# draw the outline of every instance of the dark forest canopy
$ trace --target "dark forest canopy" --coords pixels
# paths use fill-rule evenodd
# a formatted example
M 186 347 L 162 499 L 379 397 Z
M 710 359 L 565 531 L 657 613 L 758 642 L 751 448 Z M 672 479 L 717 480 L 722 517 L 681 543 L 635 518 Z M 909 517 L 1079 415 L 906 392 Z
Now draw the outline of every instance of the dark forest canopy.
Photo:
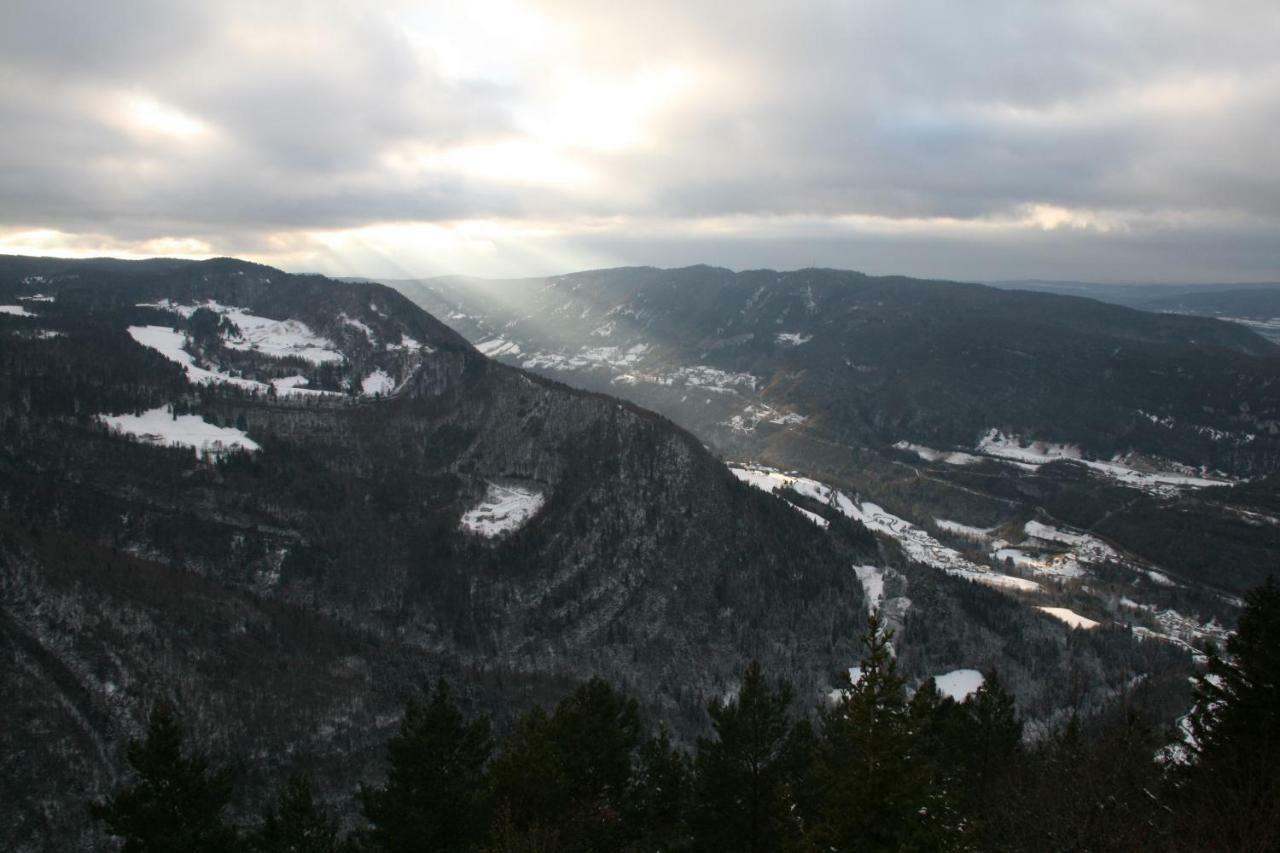
M 407 705 L 397 733 L 386 743 L 387 776 L 359 789 L 360 821 L 341 839 L 332 805 L 317 800 L 305 775 L 292 775 L 255 823 L 236 827 L 226 820 L 233 776 L 201 751 L 182 746 L 174 708 L 162 704 L 153 711 L 146 736 L 128 749 L 134 779 L 108 801 L 93 804 L 93 813 L 130 853 L 178 849 L 198 853 L 243 848 L 264 851 L 685 851 L 1268 850 L 1280 841 L 1280 589 L 1269 583 L 1251 594 L 1238 633 L 1201 679 L 1187 741 L 1167 748 L 1137 705 L 1122 702 L 1092 717 L 1074 717 L 1048 736 L 1028 742 L 1012 699 L 994 672 L 963 703 L 941 695 L 931 680 L 908 696 L 878 614 L 868 623 L 860 678 L 828 706 L 806 714 L 784 681 L 771 681 L 756 662 L 747 667 L 736 695 L 707 703 L 711 732 L 687 749 L 673 743 L 665 724 L 646 725 L 636 703 L 599 678 L 584 682 L 549 711 L 534 707 L 496 739 L 487 716 L 464 714 L 444 681 Z

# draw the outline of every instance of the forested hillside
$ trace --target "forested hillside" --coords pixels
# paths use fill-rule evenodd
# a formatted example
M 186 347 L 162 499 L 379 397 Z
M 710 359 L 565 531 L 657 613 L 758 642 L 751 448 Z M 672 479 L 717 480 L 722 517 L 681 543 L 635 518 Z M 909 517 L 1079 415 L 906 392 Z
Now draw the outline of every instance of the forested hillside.
M 1190 656 L 1172 645 L 1142 642 L 1125 626 L 1081 633 L 1024 602 L 920 563 L 852 517 L 826 519 L 742 482 L 691 435 L 630 403 L 568 387 L 492 361 L 387 287 L 300 276 L 237 261 L 131 264 L 13 259 L 0 264 L 0 466 L 2 637 L 7 670 L 5 756 L 13 811 L 4 818 L 3 835 L 16 849 L 65 849 L 97 843 L 79 803 L 123 779 L 126 741 L 158 699 L 189 707 L 185 722 L 201 740 L 254 755 L 240 809 L 306 759 L 321 789 L 333 794 L 377 773 L 376 743 L 395 725 L 401 697 L 443 674 L 499 724 L 597 674 L 670 723 L 674 737 L 687 744 L 706 731 L 705 697 L 737 691 L 745 662 L 754 658 L 792 682 L 799 708 L 820 706 L 858 655 L 858 638 L 872 603 L 882 600 L 899 636 L 894 645 L 909 686 L 953 672 L 997 668 L 1035 726 L 1051 725 L 1071 708 L 1101 709 L 1141 672 L 1150 680 L 1152 713 L 1169 720 L 1186 710 Z

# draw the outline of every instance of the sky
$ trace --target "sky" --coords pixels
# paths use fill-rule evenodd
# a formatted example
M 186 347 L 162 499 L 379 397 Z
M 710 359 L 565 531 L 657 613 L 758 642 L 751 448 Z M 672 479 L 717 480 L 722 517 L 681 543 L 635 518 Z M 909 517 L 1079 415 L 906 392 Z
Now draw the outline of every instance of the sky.
M 388 278 L 457 273 L 491 276 L 543 275 L 607 266 L 712 264 L 738 269 L 822 266 L 965 280 L 1062 279 L 1089 281 L 1280 281 L 1280 4 L 1274 0 L 868 1 L 467 0 L 463 2 L 242 2 L 3 0 L 0 4 L 0 253 L 94 256 L 240 256 L 291 270 Z

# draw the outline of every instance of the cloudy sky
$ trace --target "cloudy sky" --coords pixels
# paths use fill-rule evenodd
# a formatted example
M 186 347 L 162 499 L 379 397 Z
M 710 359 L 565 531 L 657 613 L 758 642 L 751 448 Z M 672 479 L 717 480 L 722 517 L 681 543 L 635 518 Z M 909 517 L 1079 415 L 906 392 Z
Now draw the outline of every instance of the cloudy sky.
M 1049 3 L 983 0 L 800 2 L 729 0 L 370 2 L 239 2 L 6 0 L 0 3 L 0 252 L 71 255 L 245 256 L 289 269 L 378 276 L 545 274 L 599 266 L 710 263 L 734 268 L 827 266 L 965 279 L 1050 278 L 1102 281 L 1280 281 L 1280 5 L 1273 0 L 1140 0 Z

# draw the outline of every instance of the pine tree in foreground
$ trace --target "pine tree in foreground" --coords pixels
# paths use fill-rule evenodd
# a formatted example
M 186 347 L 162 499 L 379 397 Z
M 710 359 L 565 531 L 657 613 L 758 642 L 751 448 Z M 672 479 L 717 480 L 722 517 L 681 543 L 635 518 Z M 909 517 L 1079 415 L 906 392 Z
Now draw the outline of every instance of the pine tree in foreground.
M 267 812 L 262 825 L 251 837 L 252 849 L 261 853 L 333 853 L 340 849 L 336 820 L 315 800 L 309 778 L 299 775 L 290 777 L 277 800 Z
M 906 699 L 905 685 L 891 651 L 892 631 L 885 629 L 879 611 L 871 613 L 863 640 L 867 650 L 861 661 L 860 677 L 846 688 L 834 706 L 823 715 L 816 782 L 821 794 L 820 814 L 809 838 L 822 851 L 882 851 L 947 849 L 944 821 L 951 811 L 949 804 L 938 803 L 931 783 L 929 757 Z M 927 718 L 935 702 L 923 698 L 915 714 L 920 719 Z
M 364 813 L 371 825 L 367 839 L 375 849 L 391 853 L 461 853 L 482 846 L 488 828 L 490 799 L 485 767 L 492 749 L 487 718 L 467 721 L 455 705 L 445 682 L 439 681 L 426 704 L 410 700 L 398 733 L 388 741 L 389 775 L 385 785 L 375 787 L 363 786 L 360 795 Z
M 206 758 L 199 752 L 184 755 L 182 730 L 173 707 L 167 703 L 158 703 L 150 713 L 145 739 L 131 742 L 127 750 L 127 762 L 137 776 L 137 781 L 106 802 L 94 803 L 91 808 L 92 817 L 103 822 L 109 833 L 124 840 L 123 853 L 224 853 L 237 849 L 237 834 L 224 820 L 223 815 L 230 798 L 233 776 L 229 770 L 211 770 Z
M 1196 690 L 1196 705 L 1190 717 L 1191 747 L 1190 761 L 1176 773 L 1171 802 L 1178 825 L 1177 839 L 1190 850 L 1280 850 L 1280 587 L 1272 580 L 1249 594 L 1235 634 L 1227 641 L 1227 658 L 1211 655 L 1208 672 L 1199 678 Z
M 738 696 L 726 702 L 716 699 L 707 706 L 716 737 L 698 741 L 695 759 L 697 804 L 693 821 L 698 850 L 774 851 L 795 843 L 801 833 L 794 795 L 808 764 L 809 751 L 808 724 L 797 726 L 788 713 L 793 695 L 789 684 L 782 682 L 770 688 L 757 661 L 748 665 Z

